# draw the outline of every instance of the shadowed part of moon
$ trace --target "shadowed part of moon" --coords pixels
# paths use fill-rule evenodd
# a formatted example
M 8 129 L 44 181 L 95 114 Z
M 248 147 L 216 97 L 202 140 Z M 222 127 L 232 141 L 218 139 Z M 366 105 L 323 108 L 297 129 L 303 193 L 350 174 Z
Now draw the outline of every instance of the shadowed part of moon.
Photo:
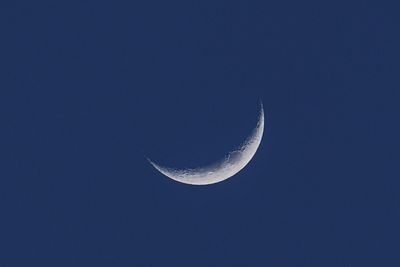
M 259 119 L 256 127 L 251 134 L 238 149 L 231 152 L 221 161 L 206 167 L 191 169 L 176 169 L 160 166 L 149 159 L 149 161 L 153 167 L 166 176 L 176 181 L 193 185 L 205 185 L 217 183 L 230 178 L 244 168 L 251 160 L 255 154 L 261 142 L 264 129 L 264 113 L 262 103 L 261 106 Z

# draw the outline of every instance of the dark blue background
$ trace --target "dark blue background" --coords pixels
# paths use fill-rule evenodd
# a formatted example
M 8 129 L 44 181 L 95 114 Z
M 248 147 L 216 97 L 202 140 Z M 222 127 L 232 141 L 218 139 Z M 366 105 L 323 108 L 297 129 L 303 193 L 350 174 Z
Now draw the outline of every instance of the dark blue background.
M 382 1 L 373 4 L 351 1 L 76 1 L 5 1 L 1 3 L 0 121 L 0 266 L 365 266 L 400 266 L 399 95 L 399 35 L 398 10 Z M 256 124 L 260 98 L 264 102 L 267 118 L 264 139 L 256 156 L 242 172 L 225 182 L 205 187 L 195 187 L 177 183 L 159 174 L 146 162 L 146 156 L 166 166 L 193 167 L 212 162 L 240 144 Z

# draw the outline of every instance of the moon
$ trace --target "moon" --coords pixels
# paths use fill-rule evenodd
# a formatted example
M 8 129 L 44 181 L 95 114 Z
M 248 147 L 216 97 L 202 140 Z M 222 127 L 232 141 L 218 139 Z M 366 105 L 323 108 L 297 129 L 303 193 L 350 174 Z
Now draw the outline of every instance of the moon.
M 232 151 L 225 156 L 223 160 L 208 166 L 191 169 L 177 169 L 161 166 L 148 159 L 151 165 L 161 173 L 166 176 L 178 182 L 193 185 L 209 185 L 223 181 L 233 176 L 243 169 L 251 160 L 254 156 L 262 140 L 264 129 L 264 112 L 262 103 L 260 103 L 261 106 L 257 125 L 256 126 L 251 134 L 237 149 Z

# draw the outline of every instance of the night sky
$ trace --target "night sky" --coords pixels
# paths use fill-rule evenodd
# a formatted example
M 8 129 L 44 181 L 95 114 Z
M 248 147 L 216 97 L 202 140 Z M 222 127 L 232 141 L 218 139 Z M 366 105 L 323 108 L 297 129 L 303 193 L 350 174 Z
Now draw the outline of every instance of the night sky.
M 220 266 L 400 267 L 400 66 L 399 9 L 385 1 L 366 2 L 352 1 L 159 1 L 40 1 L 1 1 L 0 9 L 0 267 L 75 267 Z M 239 173 L 226 181 L 208 186 L 192 186 L 176 182 L 162 175 L 149 164 L 147 157 L 162 165 L 179 168 L 193 168 L 215 162 L 242 143 L 257 123 L 260 99 L 263 103 L 266 117 L 263 141 L 253 160 Z

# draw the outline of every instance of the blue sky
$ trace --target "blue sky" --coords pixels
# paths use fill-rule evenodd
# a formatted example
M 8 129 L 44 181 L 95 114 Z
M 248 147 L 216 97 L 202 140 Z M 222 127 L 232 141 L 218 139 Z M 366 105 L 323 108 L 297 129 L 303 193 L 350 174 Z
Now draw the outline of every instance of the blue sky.
M 45 1 L 1 3 L 2 21 L 0 100 L 0 266 L 340 266 L 399 266 L 400 233 L 399 160 L 399 58 L 398 15 L 394 7 L 383 1 L 377 3 L 302 1 L 273 2 L 257 1 L 120 1 L 116 2 L 96 1 L 63 2 Z M 257 122 L 260 98 L 264 104 L 266 119 L 264 138 L 256 155 L 247 167 L 227 181 L 210 186 L 198 187 L 177 183 L 161 175 L 146 161 L 147 156 L 164 165 L 180 168 L 201 166 L 218 159 L 239 145 L 250 133 Z

